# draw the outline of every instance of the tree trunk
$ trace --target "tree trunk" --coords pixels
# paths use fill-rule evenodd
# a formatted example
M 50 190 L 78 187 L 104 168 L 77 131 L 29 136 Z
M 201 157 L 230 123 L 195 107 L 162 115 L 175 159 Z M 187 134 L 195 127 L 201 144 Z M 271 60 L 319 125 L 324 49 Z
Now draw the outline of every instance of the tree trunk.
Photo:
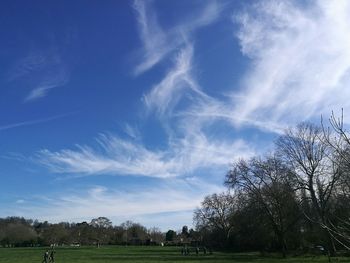
M 284 233 L 279 233 L 278 235 L 278 239 L 282 255 L 283 258 L 286 258 L 287 251 L 287 247 L 285 238 Z
M 333 238 L 329 231 L 330 230 L 325 229 L 327 240 L 327 248 L 329 256 L 332 257 L 336 256 L 336 250 Z

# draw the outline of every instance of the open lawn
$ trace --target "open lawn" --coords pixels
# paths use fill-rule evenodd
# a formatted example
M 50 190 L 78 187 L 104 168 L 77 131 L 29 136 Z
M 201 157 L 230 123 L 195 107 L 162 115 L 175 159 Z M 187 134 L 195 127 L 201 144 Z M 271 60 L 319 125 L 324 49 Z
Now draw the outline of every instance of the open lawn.
M 286 259 L 282 259 L 277 256 L 262 257 L 256 253 L 226 253 L 216 252 L 212 255 L 204 255 L 201 253 L 198 257 L 194 254 L 187 256 L 180 255 L 180 248 L 170 247 L 123 247 L 109 246 L 111 247 L 94 248 L 90 247 L 82 248 L 60 248 L 56 249 L 56 263 L 97 263 L 120 262 L 134 262 L 138 263 L 145 262 L 158 262 L 179 263 L 183 262 L 190 263 L 202 262 L 211 263 L 229 262 L 244 263 L 254 263 L 283 262 L 288 263 L 293 262 L 297 263 L 316 262 L 314 263 L 328 262 L 327 258 L 322 256 L 314 257 L 290 257 Z M 0 248 L 0 263 L 40 263 L 46 248 Z M 350 262 L 350 258 L 338 258 L 335 262 Z

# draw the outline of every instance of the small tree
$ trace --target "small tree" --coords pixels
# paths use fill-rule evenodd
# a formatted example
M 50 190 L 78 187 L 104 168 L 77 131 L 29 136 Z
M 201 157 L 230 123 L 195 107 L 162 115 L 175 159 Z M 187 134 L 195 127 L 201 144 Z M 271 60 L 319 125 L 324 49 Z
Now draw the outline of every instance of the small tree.
M 176 232 L 173 230 L 168 230 L 166 233 L 166 241 L 174 241 L 174 240 L 176 237 Z
M 188 228 L 189 227 L 185 225 L 185 226 L 182 227 L 182 229 L 181 234 L 185 237 L 187 238 L 189 235 Z
M 226 244 L 230 236 L 231 232 L 233 228 L 233 223 L 232 218 L 235 211 L 236 204 L 233 196 L 228 193 L 223 193 L 219 194 L 213 194 L 205 197 L 204 201 L 201 203 L 201 207 L 195 210 L 194 215 L 194 220 L 196 227 L 196 229 L 202 232 L 211 231 L 223 236 Z

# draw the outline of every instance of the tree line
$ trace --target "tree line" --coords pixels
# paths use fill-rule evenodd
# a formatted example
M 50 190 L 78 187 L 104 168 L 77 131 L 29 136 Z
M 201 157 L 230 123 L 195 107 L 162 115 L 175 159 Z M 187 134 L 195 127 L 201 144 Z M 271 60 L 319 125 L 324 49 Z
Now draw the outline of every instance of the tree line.
M 242 159 L 234 163 L 226 174 L 225 181 L 227 192 L 213 194 L 205 197 L 200 207 L 194 212 L 194 223 L 204 242 L 218 247 L 236 250 L 280 251 L 285 258 L 288 250 L 304 252 L 315 250 L 334 256 L 339 249 L 350 250 L 350 134 L 344 129 L 343 116 L 337 118 L 333 113 L 326 126 L 322 121 L 320 125 L 310 123 L 302 123 L 287 130 L 274 141 L 274 150 L 262 156 L 256 156 L 249 159 Z
M 89 222 L 71 223 L 65 222 L 57 223 L 41 222 L 37 220 L 27 219 L 20 217 L 9 217 L 5 218 L 0 218 L 0 247 L 47 246 L 60 246 L 64 245 L 71 246 L 80 246 L 85 245 L 89 246 L 114 245 L 177 245 L 190 244 L 195 241 L 199 240 L 199 233 L 185 226 L 179 231 L 170 230 L 163 232 L 157 227 L 148 228 L 138 223 L 127 221 L 119 225 L 113 225 L 110 219 L 104 217 L 100 217 L 93 219 Z

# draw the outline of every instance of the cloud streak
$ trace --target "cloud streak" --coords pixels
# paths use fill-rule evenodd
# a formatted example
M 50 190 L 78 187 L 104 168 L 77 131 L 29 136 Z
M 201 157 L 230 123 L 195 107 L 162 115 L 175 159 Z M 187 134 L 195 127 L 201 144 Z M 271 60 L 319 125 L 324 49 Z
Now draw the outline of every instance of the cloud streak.
M 18 60 L 11 69 L 9 73 L 9 81 L 18 81 L 26 83 L 26 86 L 29 86 L 31 90 L 24 98 L 24 102 L 29 102 L 41 99 L 47 96 L 50 90 L 66 85 L 69 81 L 70 75 L 67 66 L 59 52 L 54 49 L 50 49 L 45 51 L 33 51 L 27 56 Z
M 223 187 L 202 183 L 198 183 L 194 177 L 187 180 L 180 180 L 174 179 L 166 182 L 155 187 L 147 187 L 135 192 L 120 190 L 112 190 L 103 186 L 98 185 L 78 191 L 73 191 L 69 190 L 58 195 L 46 195 L 27 197 L 26 200 L 19 199 L 15 201 L 16 205 L 16 211 L 11 212 L 12 215 L 27 216 L 38 219 L 53 222 L 69 221 L 74 222 L 89 221 L 93 218 L 103 215 L 113 219 L 114 223 L 120 223 L 127 220 L 140 220 L 141 223 L 148 222 L 148 226 L 154 225 L 155 221 L 146 218 L 157 216 L 160 221 L 163 217 L 167 218 L 167 213 L 172 213 L 172 223 L 162 221 L 158 226 L 166 230 L 166 227 L 172 227 L 176 225 L 188 223 L 188 219 L 192 219 L 192 210 L 198 206 L 208 191 L 221 191 Z M 182 219 L 185 214 L 186 220 Z
M 97 139 L 98 147 L 79 146 L 74 150 L 66 149 L 56 152 L 52 152 L 48 150 L 41 150 L 37 157 L 40 163 L 44 165 L 54 172 L 58 173 L 79 174 L 84 176 L 91 175 L 105 174 L 118 175 L 131 175 L 161 178 L 170 178 L 179 176 L 188 175 L 199 169 L 220 167 L 229 165 L 235 158 L 252 155 L 253 151 L 250 147 L 240 140 L 234 142 L 214 141 L 209 141 L 204 134 L 194 134 L 186 136 L 186 138 L 170 141 L 168 149 L 164 151 L 150 150 L 140 143 L 124 140 L 112 135 L 102 135 Z
M 270 1 L 260 1 L 242 11 L 235 14 L 232 21 L 238 28 L 236 35 L 241 47 L 242 54 L 250 60 L 250 64 L 241 80 L 240 89 L 236 87 L 228 87 L 226 96 L 218 98 L 207 96 L 197 97 L 194 103 L 182 112 L 185 121 L 201 126 L 223 121 L 234 127 L 243 129 L 252 126 L 264 131 L 280 134 L 289 126 L 305 120 L 319 120 L 321 114 L 328 116 L 332 110 L 338 110 L 344 108 L 345 112 L 350 111 L 350 103 L 348 99 L 350 95 L 350 53 L 348 49 L 350 42 L 350 21 L 347 15 L 350 11 L 350 4 L 346 1 L 340 1 L 336 3 L 321 0 L 315 1 L 306 6 L 296 2 L 288 1 L 268 0 Z
M 63 86 L 68 83 L 69 79 L 69 75 L 64 71 L 62 69 L 62 72 L 55 72 L 55 76 L 48 76 L 35 88 L 31 90 L 31 91 L 25 99 L 25 102 L 33 101 L 44 97 L 47 96 L 50 90 L 59 87 Z
M 230 136 L 218 138 L 205 131 L 208 125 L 213 125 L 225 118 L 203 113 L 208 106 L 218 102 L 202 91 L 193 74 L 193 57 L 194 49 L 193 44 L 180 38 L 175 39 L 181 39 L 182 46 L 175 55 L 174 64 L 160 81 L 156 84 L 142 97 L 148 111 L 157 115 L 167 132 L 167 143 L 166 148 L 161 150 L 148 148 L 142 142 L 122 139 L 118 136 L 102 134 L 97 140 L 97 146 L 78 145 L 76 149 L 64 149 L 60 151 L 53 152 L 47 149 L 42 150 L 38 155 L 38 160 L 52 171 L 59 173 L 77 174 L 81 176 L 107 174 L 118 175 L 131 175 L 161 178 L 170 178 L 189 175 L 199 170 L 220 167 L 228 168 L 229 164 L 237 158 L 251 156 L 255 150 L 243 140 L 229 138 Z M 164 56 L 162 48 L 152 49 L 157 45 L 168 41 L 156 20 L 156 14 L 150 10 L 147 2 L 135 1 L 134 7 L 138 13 L 138 19 L 141 26 L 141 35 L 145 43 L 145 48 L 149 48 L 158 55 Z M 188 34 L 197 28 L 211 23 L 216 20 L 221 8 L 214 2 L 205 7 L 197 18 L 176 27 L 184 29 Z M 127 126 L 126 132 L 135 139 L 134 130 Z M 225 115 L 229 116 L 228 110 Z M 147 41 L 157 41 L 153 43 Z M 166 53 L 170 56 L 174 54 Z
M 267 124 L 270 122 L 282 125 L 294 123 L 320 116 L 321 113 L 329 115 L 332 109 L 336 110 L 343 107 L 346 111 L 350 111 L 350 103 L 348 99 L 350 95 L 350 91 L 348 87 L 350 83 L 350 53 L 349 49 L 350 41 L 350 20 L 348 16 L 350 9 L 349 1 L 340 1 L 334 2 L 318 0 L 307 6 L 302 6 L 292 1 L 261 1 L 246 12 L 234 17 L 234 22 L 239 24 L 240 29 L 237 35 L 241 45 L 242 53 L 251 59 L 251 68 L 247 73 L 243 81 L 243 85 L 240 93 L 233 92 L 234 115 L 240 115 L 243 120 L 259 121 Z
M 175 63 L 174 67 L 170 70 L 168 72 L 161 82 L 154 86 L 148 94 L 144 95 L 144 100 L 146 107 L 150 110 L 155 109 L 160 116 L 168 115 L 172 113 L 176 105 L 188 92 L 192 93 L 196 96 L 207 97 L 205 93 L 201 91 L 198 85 L 192 75 L 192 67 L 193 47 L 191 44 L 187 44 L 184 48 L 180 50 L 176 57 Z
M 75 113 L 76 112 L 72 112 L 70 113 L 62 114 L 53 116 L 51 117 L 39 119 L 29 121 L 25 121 L 21 122 L 13 123 L 5 125 L 1 125 L 0 127 L 0 131 L 16 128 L 24 126 L 28 126 L 38 124 L 48 122 L 57 119 L 65 117 Z
M 134 74 L 138 75 L 150 69 L 160 62 L 172 52 L 186 43 L 194 31 L 200 28 L 208 25 L 216 21 L 223 9 L 223 6 L 219 5 L 216 1 L 211 1 L 207 3 L 207 5 L 192 17 L 187 19 L 183 19 L 185 22 L 178 24 L 172 28 L 162 29 L 158 22 L 156 14 L 151 5 L 151 1 L 145 1 L 135 0 L 133 5 L 136 15 L 141 40 L 143 44 L 143 48 L 139 53 L 143 55 L 141 60 L 134 70 Z

